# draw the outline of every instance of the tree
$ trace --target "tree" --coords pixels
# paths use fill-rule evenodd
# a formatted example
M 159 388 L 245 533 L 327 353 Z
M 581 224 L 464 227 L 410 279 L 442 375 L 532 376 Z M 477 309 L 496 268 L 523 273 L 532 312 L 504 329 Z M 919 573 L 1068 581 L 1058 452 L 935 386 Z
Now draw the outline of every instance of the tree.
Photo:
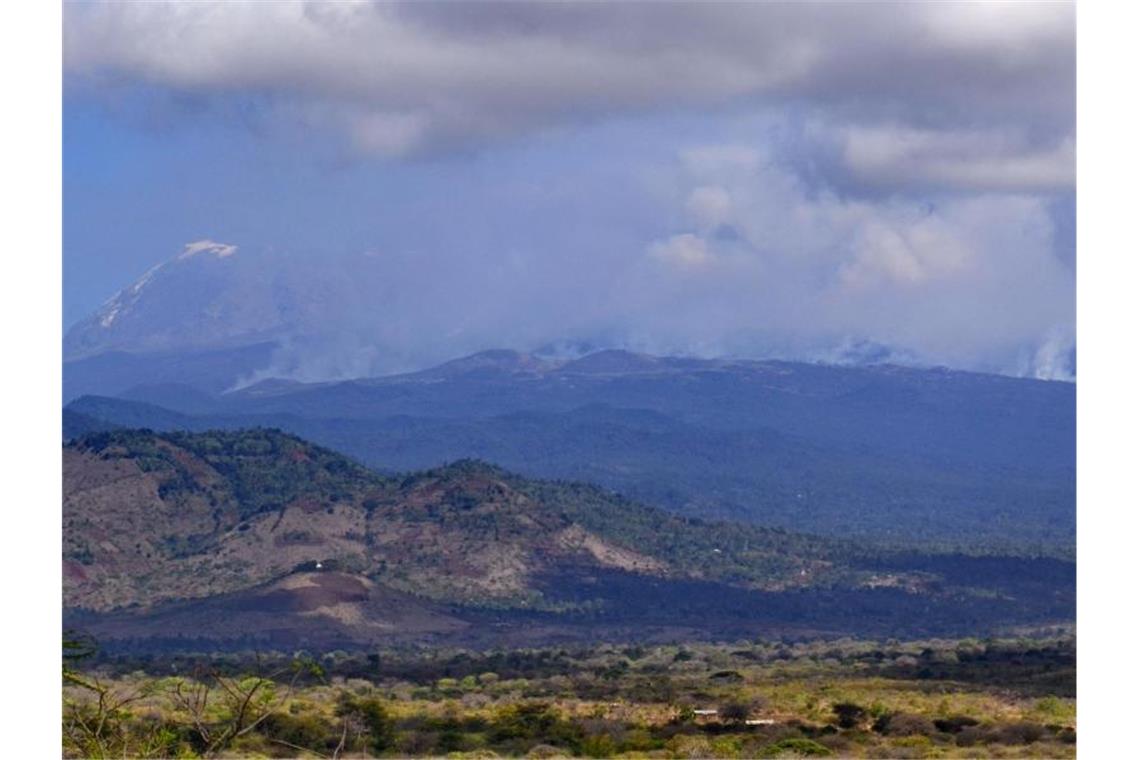
M 150 695 L 152 688 L 114 688 L 103 683 L 96 675 L 83 673 L 76 664 L 96 653 L 97 646 L 93 638 L 74 632 L 65 632 L 62 645 L 62 675 L 65 686 L 63 697 L 63 745 L 65 755 L 92 758 L 170 755 L 177 736 L 161 724 L 150 724 L 132 729 L 128 706 Z
M 374 752 L 379 754 L 391 748 L 395 739 L 394 723 L 380 700 L 374 697 L 366 698 L 354 698 L 346 694 L 342 696 L 335 713 L 345 720 L 345 725 L 355 728 L 359 727 L 358 733 L 367 734 L 369 747 Z
M 738 701 L 732 701 L 720 706 L 719 715 L 722 720 L 733 723 L 744 723 L 750 716 L 752 712 L 752 705 L 746 702 Z
M 305 675 L 322 676 L 319 666 L 308 660 L 295 659 L 286 667 L 265 675 L 249 675 L 241 677 L 230 677 L 213 668 L 199 672 L 195 678 L 173 680 L 168 692 L 173 706 L 186 715 L 196 737 L 199 751 L 204 757 L 216 757 L 226 750 L 234 740 L 257 729 L 289 700 L 298 681 Z M 286 677 L 290 677 L 282 691 L 278 684 Z
M 867 711 L 862 707 L 854 703 L 849 702 L 835 703 L 832 708 L 840 728 L 849 729 L 857 727 L 867 716 Z

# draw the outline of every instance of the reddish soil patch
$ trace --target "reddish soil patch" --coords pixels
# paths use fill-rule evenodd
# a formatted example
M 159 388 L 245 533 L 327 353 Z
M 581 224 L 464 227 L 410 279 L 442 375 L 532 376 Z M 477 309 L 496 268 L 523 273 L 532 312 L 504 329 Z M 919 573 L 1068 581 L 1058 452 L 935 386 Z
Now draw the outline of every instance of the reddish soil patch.
M 291 590 L 298 610 L 308 610 L 348 602 L 363 602 L 369 598 L 369 589 L 360 579 L 347 575 L 336 573 L 325 573 L 309 576 L 315 585 L 302 587 Z
M 63 564 L 63 570 L 65 577 L 74 580 L 81 581 L 85 581 L 89 580 L 88 575 L 80 563 L 70 560 L 65 560 Z
M 287 506 L 299 508 L 304 514 L 310 514 L 321 511 L 325 506 L 320 500 L 310 497 L 300 497 Z
M 179 464 L 183 466 L 200 484 L 207 482 L 211 479 L 212 471 L 208 465 L 197 457 L 183 449 L 168 444 L 163 446 Z
M 341 573 L 317 573 L 306 574 L 296 579 L 309 582 L 313 585 L 295 585 L 285 588 L 277 588 L 262 594 L 239 595 L 239 606 L 244 610 L 268 612 L 304 612 L 341 603 L 366 602 L 370 595 L 369 588 L 361 579 Z

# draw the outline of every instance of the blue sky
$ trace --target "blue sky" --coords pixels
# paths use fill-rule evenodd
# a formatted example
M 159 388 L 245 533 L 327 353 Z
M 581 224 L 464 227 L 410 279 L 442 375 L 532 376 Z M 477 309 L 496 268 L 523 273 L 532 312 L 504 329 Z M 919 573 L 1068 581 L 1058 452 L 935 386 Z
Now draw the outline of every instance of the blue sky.
M 353 317 L 365 326 L 399 316 L 425 329 L 404 331 L 398 340 L 436 345 L 423 362 L 497 344 L 518 348 L 567 337 L 596 338 L 647 351 L 826 358 L 864 341 L 881 343 L 918 362 L 1050 377 L 1070 376 L 1073 335 L 1073 9 L 1065 4 L 790 5 L 337 4 L 333 3 L 68 4 L 65 17 L 64 208 L 65 326 L 76 323 L 152 266 L 203 238 L 228 243 L 273 265 L 299 260 L 419 294 L 410 305 L 380 304 Z

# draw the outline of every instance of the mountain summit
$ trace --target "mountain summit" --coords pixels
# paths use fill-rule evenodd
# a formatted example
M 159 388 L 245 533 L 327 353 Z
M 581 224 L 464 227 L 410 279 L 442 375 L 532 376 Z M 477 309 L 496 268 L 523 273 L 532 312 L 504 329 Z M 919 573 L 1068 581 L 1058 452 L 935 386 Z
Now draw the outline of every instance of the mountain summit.
M 187 244 L 180 253 L 146 271 L 140 278 L 108 299 L 100 309 L 70 329 L 64 340 L 64 399 L 88 393 L 119 393 L 141 384 L 179 383 L 216 393 L 253 378 L 287 377 L 306 380 L 358 377 L 371 374 L 375 355 L 385 356 L 359 329 L 361 315 L 376 314 L 380 300 L 365 282 L 376 283 L 348 267 L 328 265 L 277 252 L 239 249 L 235 244 L 206 239 Z
M 231 282 L 242 272 L 236 256 L 237 246 L 206 239 L 187 244 L 179 255 L 149 269 L 137 280 L 114 295 L 96 312 L 72 328 L 64 339 L 65 360 L 75 360 L 112 350 L 142 352 L 194 348 L 213 348 L 232 343 L 252 332 L 270 332 L 275 322 L 270 305 L 255 292 L 237 294 Z

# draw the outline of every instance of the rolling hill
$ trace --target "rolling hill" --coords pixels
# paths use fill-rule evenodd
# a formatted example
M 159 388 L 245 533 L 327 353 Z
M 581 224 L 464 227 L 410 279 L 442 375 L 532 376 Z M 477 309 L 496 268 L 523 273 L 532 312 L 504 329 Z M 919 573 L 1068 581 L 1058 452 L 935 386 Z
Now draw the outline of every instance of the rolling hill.
M 201 647 L 308 644 L 364 646 L 380 641 L 529 642 L 594 638 L 730 637 L 765 632 L 846 634 L 999 630 L 1010 626 L 1064 624 L 1073 618 L 1073 565 L 1062 561 L 867 551 L 852 544 L 764 528 L 684 518 L 630 501 L 601 488 L 578 483 L 527 480 L 481 462 L 467 461 L 397 477 L 382 476 L 334 452 L 274 430 L 158 434 L 139 430 L 112 430 L 83 436 L 64 447 L 64 597 L 67 621 L 119 646 Z
M 460 359 L 425 372 L 341 383 L 266 382 L 232 393 L 209 395 L 170 385 L 139 387 L 119 398 L 85 396 L 68 405 L 68 411 L 114 426 L 177 430 L 236 429 L 253 426 L 275 426 L 344 452 L 374 468 L 390 472 L 431 467 L 463 457 L 489 460 L 531 477 L 587 480 L 686 516 L 725 519 L 890 544 L 1071 556 L 1075 530 L 1075 393 L 1072 384 L 893 366 L 841 367 L 775 362 L 695 360 L 602 351 L 573 361 L 553 361 L 505 350 Z

